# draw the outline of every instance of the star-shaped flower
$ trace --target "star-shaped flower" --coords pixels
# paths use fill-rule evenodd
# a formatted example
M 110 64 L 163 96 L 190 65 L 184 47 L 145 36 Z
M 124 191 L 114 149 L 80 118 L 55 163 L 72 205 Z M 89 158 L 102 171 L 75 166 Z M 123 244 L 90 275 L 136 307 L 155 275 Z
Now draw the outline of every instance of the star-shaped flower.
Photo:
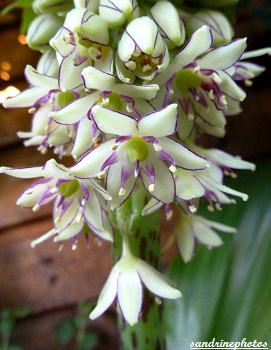
M 167 136 L 174 134 L 176 128 L 176 118 L 177 116 L 176 105 L 172 104 L 161 110 L 153 112 L 144 116 L 139 120 L 134 119 L 128 115 L 124 114 L 98 106 L 94 106 L 92 110 L 93 118 L 101 132 L 118 135 L 102 143 L 75 164 L 70 170 L 71 174 L 79 178 L 92 178 L 97 176 L 100 178 L 106 177 L 106 188 L 112 196 L 112 201 L 109 206 L 114 209 L 121 205 L 131 193 L 139 176 L 140 176 L 146 189 L 154 197 L 164 203 L 169 203 L 173 201 L 175 194 L 175 183 L 172 175 L 179 167 L 190 170 L 203 169 L 209 164 L 206 159 L 196 154 L 177 141 Z

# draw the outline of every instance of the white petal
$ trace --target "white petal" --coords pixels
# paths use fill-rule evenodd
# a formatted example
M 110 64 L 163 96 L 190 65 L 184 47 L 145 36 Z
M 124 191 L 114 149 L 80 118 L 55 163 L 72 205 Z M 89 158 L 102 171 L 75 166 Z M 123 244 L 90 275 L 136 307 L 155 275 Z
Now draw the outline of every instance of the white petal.
M 161 137 L 173 134 L 176 128 L 177 108 L 177 104 L 172 104 L 161 110 L 151 113 L 143 117 L 138 123 L 138 128 L 141 136 L 148 136 Z
M 84 117 L 80 122 L 77 130 L 73 148 L 71 152 L 73 156 L 73 157 L 77 158 L 92 147 L 93 143 L 92 134 L 92 130 L 93 122 L 86 117 Z
M 156 84 L 145 85 L 141 85 L 123 84 L 117 83 L 114 88 L 114 91 L 118 93 L 126 96 L 130 96 L 133 98 L 141 98 L 146 100 L 150 100 L 154 99 L 157 95 L 157 91 L 159 90 L 159 86 Z
M 45 75 L 40 73 L 30 65 L 27 65 L 25 69 L 25 72 L 26 78 L 29 84 L 36 87 L 43 87 L 48 89 L 58 89 L 58 82 L 56 78 Z
M 246 47 L 246 38 L 240 39 L 233 41 L 227 45 L 220 46 L 210 51 L 201 58 L 197 60 L 197 64 L 202 68 L 211 68 L 215 70 L 223 70 L 228 68 L 234 64 L 242 55 Z
M 217 149 L 211 149 L 204 151 L 204 153 L 208 159 L 209 159 L 219 165 L 226 166 L 230 168 L 237 169 L 242 169 L 255 170 L 255 164 L 252 163 L 247 161 L 242 160 L 241 158 L 237 156 L 233 156 L 221 150 Z
M 196 176 L 195 176 L 189 171 L 181 170 L 177 170 L 177 173 L 175 181 L 176 187 L 176 196 L 184 200 L 190 200 L 194 198 L 198 198 L 204 196 L 205 192 L 205 189 L 199 181 Z
M 184 47 L 177 54 L 174 59 L 174 64 L 175 64 L 177 68 L 181 68 L 192 62 L 199 56 L 205 52 L 211 47 L 212 43 L 212 36 L 211 31 L 207 26 L 203 26 L 195 32 L 194 33 L 189 39 Z
M 193 170 L 200 169 L 204 169 L 204 168 L 209 166 L 209 161 L 204 158 L 198 155 L 192 151 L 190 150 L 180 143 L 172 139 L 168 138 L 163 138 L 159 139 L 159 144 L 162 148 L 165 151 L 173 158 L 176 163 L 176 165 L 182 168 Z
M 222 239 L 211 229 L 207 226 L 200 222 L 194 222 L 193 225 L 194 234 L 198 241 L 205 245 L 209 246 L 210 247 L 216 247 L 222 245 L 223 243 Z
M 98 299 L 97 305 L 93 311 L 89 314 L 90 319 L 95 319 L 101 315 L 111 304 L 114 300 L 116 296 L 117 292 L 117 286 L 119 271 L 119 267 L 117 263 L 113 268 L 104 286 Z
M 232 78 L 226 73 L 220 70 L 219 75 L 222 81 L 220 85 L 220 88 L 222 92 L 223 93 L 227 95 L 225 96 L 229 96 L 229 97 L 239 101 L 243 101 L 244 100 L 246 96 L 246 92 L 236 84 Z
M 94 229 L 97 230 L 103 231 L 104 230 L 102 214 L 100 203 L 98 198 L 94 192 L 94 190 L 90 191 L 90 189 L 89 188 L 90 193 L 90 197 L 87 201 L 85 207 L 85 212 L 84 214 L 87 221 L 92 228 L 92 225 Z
M 125 135 L 134 135 L 138 134 L 137 129 L 137 124 L 136 120 L 129 116 L 115 111 L 104 108 L 96 104 L 92 109 L 93 118 L 99 129 L 105 133 L 120 135 L 120 136 Z
M 76 220 L 69 225 L 62 231 L 61 231 L 59 235 L 57 235 L 54 239 L 55 242 L 69 239 L 77 235 L 82 230 L 84 223 L 83 219 L 79 224 Z
M 147 175 L 147 171 L 148 167 L 153 166 L 154 168 L 155 181 L 154 186 L 155 184 L 153 191 L 150 192 L 151 195 L 158 200 L 164 203 L 169 203 L 173 201 L 175 194 L 175 187 L 173 178 L 172 174 L 166 164 L 162 160 L 154 158 L 152 164 L 148 164 L 145 160 L 141 165 L 142 169 L 141 175 L 144 186 L 149 192 L 149 186 L 153 184 L 150 179 Z
M 53 112 L 49 115 L 58 123 L 63 124 L 72 124 L 76 123 L 82 119 L 88 112 L 91 108 L 93 104 L 97 101 L 99 94 L 95 92 L 91 94 L 90 94 L 79 99 L 69 104 L 68 105 L 57 112 Z
M 31 88 L 27 89 L 15 96 L 9 98 L 4 101 L 3 101 L 2 105 L 6 108 L 16 108 L 21 107 L 21 108 L 25 107 L 29 107 L 35 105 L 40 99 L 48 94 L 48 88 L 41 87 L 43 88 Z
M 3 173 L 14 177 L 21 178 L 28 178 L 43 177 L 46 175 L 43 169 L 43 167 L 39 167 L 19 168 L 12 168 L 6 167 L 2 166 L 4 167 L 0 167 L 0 173 Z
M 159 201 L 152 197 L 148 203 L 143 209 L 141 214 L 144 216 L 144 215 L 148 215 L 152 213 L 162 207 L 164 203 Z
M 190 219 L 185 217 L 183 214 L 180 219 L 177 223 L 173 230 L 173 234 L 176 235 L 177 246 L 180 254 L 181 255 L 184 262 L 186 263 L 192 259 L 195 246 L 195 240 L 191 226 L 190 221 Z
M 122 268 L 119 275 L 118 282 L 118 289 L 117 293 L 119 305 L 125 319 L 131 326 L 138 322 L 139 315 L 141 310 L 142 298 L 142 288 L 140 279 L 136 270 L 131 268 Z
M 89 67 L 84 68 L 82 72 L 82 76 L 84 81 L 84 84 L 87 89 L 92 89 L 104 91 L 111 91 L 116 81 L 116 77 L 114 75 L 106 73 L 93 67 L 89 66 Z
M 170 281 L 164 276 L 152 267 L 142 260 L 137 259 L 136 268 L 143 282 L 150 291 L 156 295 L 162 297 L 170 299 L 176 299 L 181 297 L 181 292 L 177 289 L 172 286 Z
M 90 152 L 80 160 L 73 166 L 68 171 L 76 177 L 89 179 L 97 176 L 100 172 L 101 167 L 107 158 L 111 155 L 112 151 L 111 147 L 114 143 L 115 139 L 111 139 L 96 147 L 95 149 Z

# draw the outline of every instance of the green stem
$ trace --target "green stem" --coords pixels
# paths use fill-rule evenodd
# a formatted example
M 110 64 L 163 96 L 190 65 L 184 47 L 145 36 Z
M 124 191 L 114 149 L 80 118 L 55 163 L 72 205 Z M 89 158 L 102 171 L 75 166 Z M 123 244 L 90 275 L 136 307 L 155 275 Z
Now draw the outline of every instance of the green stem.
M 122 253 L 122 243 L 123 237 L 129 240 L 129 246 L 133 255 L 143 260 L 155 268 L 161 270 L 160 222 L 160 210 L 148 216 L 142 216 L 141 212 L 149 200 L 149 197 L 142 185 L 139 183 L 129 198 L 114 214 L 113 221 L 116 227 L 113 253 L 115 262 L 118 261 Z M 120 333 L 121 345 L 121 349 L 126 350 L 165 350 L 164 337 L 164 332 L 161 321 L 162 313 L 162 306 L 159 299 L 157 298 L 146 289 L 144 289 L 144 296 L 142 308 L 142 313 L 138 323 L 132 326 L 126 323 L 119 313 L 118 322 Z

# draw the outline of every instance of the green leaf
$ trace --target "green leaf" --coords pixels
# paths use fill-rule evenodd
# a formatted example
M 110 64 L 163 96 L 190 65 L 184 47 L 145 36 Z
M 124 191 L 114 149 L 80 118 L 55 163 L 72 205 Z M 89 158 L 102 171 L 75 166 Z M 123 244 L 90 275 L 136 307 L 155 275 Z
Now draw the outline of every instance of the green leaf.
M 79 345 L 77 350 L 91 350 L 96 348 L 98 344 L 99 340 L 98 335 L 94 332 L 93 332 L 90 331 L 85 333 L 83 338 L 81 344 Z
M 58 323 L 55 330 L 56 330 L 56 334 L 57 338 L 60 343 L 65 344 L 69 343 L 73 338 L 75 335 L 75 327 L 73 321 L 74 320 L 69 319 L 68 320 L 60 321 L 62 322 Z
M 271 203 L 270 199 L 271 189 L 270 181 L 271 175 L 271 167 L 270 162 L 262 162 L 258 164 L 256 172 L 240 174 L 237 180 L 228 182 L 227 185 L 244 192 L 249 193 L 251 199 L 246 203 L 239 203 L 234 206 L 224 207 L 222 213 L 217 212 L 208 217 L 216 221 L 220 221 L 228 225 L 238 226 L 238 233 L 232 237 L 229 235 L 223 234 L 224 245 L 209 252 L 205 247 L 199 246 L 196 250 L 194 259 L 189 264 L 184 264 L 179 257 L 175 258 L 169 269 L 169 276 L 175 280 L 183 294 L 183 298 L 176 302 L 165 302 L 165 320 L 168 327 L 168 333 L 167 340 L 168 350 L 189 348 L 191 342 L 202 341 L 211 341 L 214 337 L 230 341 L 239 341 L 246 337 L 248 340 L 268 341 L 271 337 L 271 275 L 270 271 L 271 261 Z

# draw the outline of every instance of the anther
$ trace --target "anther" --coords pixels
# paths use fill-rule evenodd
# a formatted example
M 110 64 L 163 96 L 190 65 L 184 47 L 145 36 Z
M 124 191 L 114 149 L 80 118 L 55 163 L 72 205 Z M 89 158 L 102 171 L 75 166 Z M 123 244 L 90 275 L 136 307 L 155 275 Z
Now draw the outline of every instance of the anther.
M 24 194 L 29 195 L 33 193 L 33 189 L 29 189 L 24 192 L 26 193 Z
M 33 212 L 37 212 L 40 208 L 40 205 L 38 204 L 36 204 L 32 209 Z
M 119 192 L 119 196 L 121 196 L 125 195 L 126 191 L 124 188 L 120 188 Z
M 50 191 L 53 195 L 54 194 L 58 192 L 58 188 L 57 187 L 53 187 Z
M 188 116 L 188 120 L 193 121 L 195 117 L 194 116 L 192 113 L 188 113 L 187 118 Z
M 218 211 L 222 211 L 222 209 L 219 203 L 216 203 L 215 206 Z
M 149 191 L 152 192 L 154 191 L 155 185 L 156 184 L 150 184 L 149 187 Z
M 144 65 L 142 68 L 142 71 L 145 72 L 151 71 L 152 69 L 151 65 L 147 64 L 148 65 Z
M 189 204 L 189 209 L 191 213 L 195 213 L 197 210 L 197 209 L 192 203 L 190 206 Z
M 98 173 L 97 177 L 99 178 L 97 179 L 103 179 L 105 177 L 106 173 L 105 171 L 100 171 L 102 172 Z
M 173 173 L 177 171 L 176 165 L 175 167 L 172 163 L 171 166 L 170 165 L 169 170 Z
M 132 61 L 129 61 L 125 63 L 125 65 L 128 69 L 133 70 L 137 69 L 136 68 L 136 62 Z
M 212 73 L 211 76 L 216 83 L 219 84 L 222 82 L 222 81 L 218 74 L 216 73 Z
M 154 142 L 153 146 L 156 152 L 157 151 L 158 152 L 162 150 L 162 148 L 159 144 L 155 143 Z
M 32 107 L 28 109 L 28 113 L 30 114 L 34 114 L 36 112 L 36 108 L 34 107 Z
M 245 80 L 244 82 L 245 86 L 249 87 L 253 85 L 253 82 L 250 80 Z

